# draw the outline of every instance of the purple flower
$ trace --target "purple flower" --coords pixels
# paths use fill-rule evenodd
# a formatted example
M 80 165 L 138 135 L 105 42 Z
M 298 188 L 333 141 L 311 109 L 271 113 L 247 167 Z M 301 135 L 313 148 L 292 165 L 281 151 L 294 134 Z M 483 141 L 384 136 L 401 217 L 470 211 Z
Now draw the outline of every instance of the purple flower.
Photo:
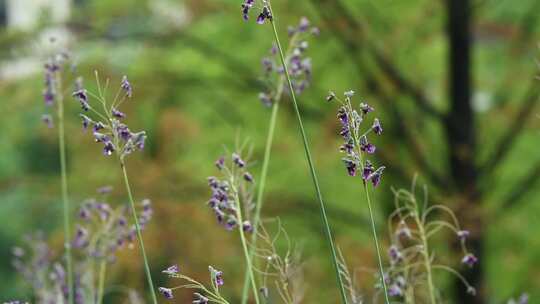
M 357 166 L 355 162 L 349 159 L 346 158 L 342 160 L 345 164 L 345 166 L 350 177 L 351 176 L 356 176 L 356 170 Z
M 471 233 L 467 230 L 461 230 L 457 232 L 458 239 L 462 241 L 465 241 L 468 237 L 470 234 Z
M 90 118 L 83 114 L 80 114 L 81 119 L 82 117 L 82 122 L 83 130 L 87 130 L 89 125 L 93 122 Z M 93 129 L 95 130 L 93 131 L 99 131 L 97 130 Z
M 222 156 L 216 160 L 215 164 L 218 169 L 221 170 L 222 170 L 224 166 L 225 160 L 223 156 Z
M 83 102 L 88 102 L 88 98 L 87 91 L 84 89 L 80 89 L 80 90 L 73 92 L 72 96 L 79 100 L 79 101 Z
M 252 175 L 248 172 L 245 172 L 243 175 L 244 180 L 251 183 L 254 180 Z
M 212 277 L 216 286 L 219 287 L 224 285 L 223 272 L 215 269 L 210 266 L 210 268 L 209 266 L 212 276 Z
M 130 98 L 132 97 L 132 87 L 127 78 L 128 77 L 124 75 L 121 82 L 121 87 L 125 92 L 127 97 Z
M 462 260 L 462 263 L 468 265 L 470 267 L 474 266 L 478 261 L 478 258 L 473 255 L 474 254 L 469 253 L 465 255 Z
M 55 97 L 54 93 L 51 90 L 47 89 L 43 91 L 43 100 L 44 98 L 45 105 L 50 106 L 53 104 Z
M 103 154 L 107 156 L 110 156 L 115 151 L 115 147 L 113 143 L 109 141 L 106 141 L 103 150 Z
M 403 292 L 401 288 L 396 284 L 392 284 L 389 288 L 388 291 L 388 295 L 393 297 L 402 296 Z
M 244 221 L 242 224 L 242 228 L 244 232 L 251 232 L 253 231 L 253 227 L 251 223 L 248 221 Z
M 365 180 L 368 180 L 371 175 L 375 170 L 374 166 L 373 166 L 369 160 L 366 160 L 365 163 L 362 174 L 362 178 Z
M 305 17 L 301 17 L 300 22 L 298 27 L 298 31 L 301 32 L 305 32 L 309 29 L 310 25 L 310 21 Z
M 245 163 L 240 157 L 237 153 L 233 153 L 232 156 L 233 163 L 237 165 L 239 168 L 243 168 L 245 165 Z
M 365 152 L 369 154 L 371 154 L 375 153 L 376 149 L 376 148 L 373 144 L 369 143 L 366 136 L 364 134 L 360 139 L 360 149 Z
M 264 6 L 262 11 L 259 15 L 257 19 L 257 23 L 260 24 L 264 24 L 265 20 L 267 19 L 271 21 L 272 20 L 272 16 L 270 11 L 268 7 L 266 6 Z
M 360 105 L 360 109 L 363 113 L 365 115 L 369 113 L 369 112 L 373 112 L 374 110 L 374 108 L 365 103 L 361 103 Z
M 48 114 L 43 114 L 41 117 L 42 122 L 44 122 L 47 126 L 50 129 L 54 127 L 53 120 L 52 116 Z
M 94 122 L 93 131 L 94 132 L 96 132 L 105 128 L 104 124 L 102 122 L 98 121 L 99 122 Z
M 264 106 L 270 107 L 271 106 L 273 101 L 272 102 L 272 97 L 268 93 L 264 93 L 262 92 L 260 93 L 259 94 L 259 98 L 261 102 L 262 102 Z
M 377 187 L 380 183 L 382 176 L 382 174 L 385 168 L 385 166 L 380 166 L 375 172 L 371 174 L 368 178 L 372 183 L 374 187 Z
M 125 118 L 126 115 L 122 112 L 121 112 L 115 108 L 112 108 L 111 113 L 112 111 L 112 116 L 116 117 L 117 118 Z
M 392 245 L 389 249 L 388 253 L 391 261 L 392 263 L 396 263 L 402 260 L 402 254 L 397 247 L 398 246 Z
M 88 236 L 89 234 L 87 230 L 83 227 L 79 226 L 77 228 L 73 242 L 73 246 L 76 248 L 82 248 L 87 246 L 88 244 Z
M 179 273 L 179 269 L 178 265 L 175 264 L 162 271 L 164 273 L 172 276 L 173 275 L 177 275 Z
M 209 299 L 203 296 L 202 294 L 195 292 L 194 295 L 194 300 L 191 302 L 194 304 L 207 304 L 209 300 Z
M 375 118 L 372 126 L 372 130 L 378 135 L 381 135 L 383 131 L 382 126 L 379 120 L 380 119 Z
M 173 299 L 173 293 L 172 289 L 167 288 L 163 287 L 159 287 L 158 290 L 165 298 L 169 299 Z
M 254 0 L 247 0 L 241 5 L 242 11 L 243 19 L 247 21 L 248 19 L 249 21 L 249 10 L 253 7 L 254 3 Z

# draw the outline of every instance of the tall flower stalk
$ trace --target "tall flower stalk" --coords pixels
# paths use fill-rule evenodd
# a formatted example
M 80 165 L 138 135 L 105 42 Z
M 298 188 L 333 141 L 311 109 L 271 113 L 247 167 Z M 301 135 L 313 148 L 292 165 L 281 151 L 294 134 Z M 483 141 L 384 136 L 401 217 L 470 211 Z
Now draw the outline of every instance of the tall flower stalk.
M 261 11 L 257 18 L 257 23 L 262 24 L 268 19 L 272 27 L 273 31 L 276 49 L 280 59 L 288 90 L 291 96 L 301 135 L 305 153 L 309 168 L 310 173 L 320 207 L 321 216 L 327 241 L 329 245 L 337 282 L 339 286 L 341 298 L 343 303 L 347 303 L 346 295 L 342 279 L 339 272 L 337 256 L 328 219 L 326 213 L 325 206 L 320 189 L 309 146 L 306 133 L 304 129 L 303 123 L 296 96 L 298 86 L 295 88 L 288 65 L 284 50 L 280 42 L 279 36 L 276 27 L 274 14 L 269 0 L 262 0 L 260 8 Z M 249 19 L 249 11 L 257 6 L 254 0 L 246 0 L 242 5 L 242 12 L 245 20 Z
M 378 240 L 371 199 L 369 189 L 369 181 L 375 187 L 379 185 L 385 167 L 381 166 L 376 170 L 369 160 L 364 160 L 364 154 L 374 154 L 377 147 L 368 141 L 368 135 L 373 132 L 377 135 L 381 135 L 383 131 L 382 126 L 379 119 L 375 118 L 372 125 L 363 133 L 361 129 L 361 125 L 368 113 L 375 111 L 372 107 L 365 103 L 361 103 L 358 112 L 352 105 L 351 100 L 355 91 L 349 91 L 344 93 L 345 97 L 345 101 L 339 98 L 334 92 L 330 92 L 326 99 L 328 101 L 337 100 L 341 104 L 337 115 L 341 125 L 340 135 L 344 138 L 344 143 L 340 149 L 347 156 L 342 159 L 350 176 L 356 176 L 358 169 L 360 169 L 364 191 L 366 198 L 370 219 L 372 234 L 377 256 L 380 281 L 384 294 L 385 303 L 389 304 L 388 294 L 380 247 Z
M 262 65 L 264 73 L 264 82 L 266 85 L 265 91 L 260 93 L 259 97 L 262 103 L 267 106 L 271 106 L 271 114 L 264 152 L 261 174 L 257 192 L 255 210 L 253 221 L 253 233 L 251 239 L 251 248 L 249 257 L 252 262 L 254 258 L 255 249 L 257 244 L 260 215 L 263 204 L 263 198 L 271 152 L 279 105 L 283 95 L 286 83 L 285 76 L 277 54 L 277 48 L 274 44 L 270 51 L 270 57 L 266 57 L 262 59 Z M 299 94 L 308 87 L 311 76 L 311 58 L 304 56 L 308 46 L 307 36 L 312 35 L 317 35 L 319 31 L 317 27 L 311 27 L 309 20 L 303 16 L 298 26 L 289 26 L 289 42 L 286 54 L 287 61 L 291 63 L 295 66 L 295 78 L 297 85 L 295 85 L 295 91 Z M 249 274 L 246 269 L 242 299 L 242 304 L 247 303 L 249 287 L 250 283 Z
M 94 94 L 82 88 L 80 88 L 72 94 L 80 103 L 83 111 L 92 113 L 97 119 L 95 120 L 83 114 L 80 115 L 82 119 L 82 125 L 85 130 L 92 126 L 94 138 L 96 142 L 103 144 L 103 154 L 106 156 L 116 155 L 121 167 L 123 178 L 133 217 L 136 234 L 142 254 L 145 272 L 152 298 L 153 303 L 157 304 L 157 300 L 147 256 L 141 231 L 141 224 L 137 216 L 137 212 L 128 176 L 126 165 L 126 156 L 137 150 L 143 150 L 146 138 L 147 137 L 145 131 L 135 132 L 131 132 L 127 125 L 121 121 L 127 115 L 117 109 L 121 104 L 132 97 L 132 88 L 126 76 L 123 77 L 120 86 L 112 103 L 108 104 L 103 91 L 109 86 L 108 79 L 102 91 L 102 89 L 97 71 L 95 73 L 98 90 L 98 95 Z M 89 102 L 89 95 L 98 100 L 102 107 L 102 110 L 94 109 Z
M 58 142 L 61 178 L 61 193 L 63 209 L 64 243 L 67 274 L 67 289 L 68 303 L 73 304 L 74 300 L 73 287 L 73 266 L 70 242 L 71 234 L 70 208 L 68 190 L 67 173 L 65 136 L 64 119 L 64 94 L 62 82 L 62 73 L 64 65 L 69 58 L 66 52 L 61 52 L 50 57 L 45 65 L 45 86 L 43 94 L 44 101 L 46 106 L 52 106 L 56 105 L 56 116 L 58 124 Z M 44 114 L 41 119 L 47 124 L 49 128 L 53 128 L 53 118 L 48 114 Z

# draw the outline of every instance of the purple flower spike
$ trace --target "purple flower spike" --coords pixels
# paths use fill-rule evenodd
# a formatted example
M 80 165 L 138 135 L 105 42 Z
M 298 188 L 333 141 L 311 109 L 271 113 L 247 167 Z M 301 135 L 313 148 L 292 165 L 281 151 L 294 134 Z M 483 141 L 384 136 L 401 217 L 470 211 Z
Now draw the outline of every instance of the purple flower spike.
M 124 75 L 121 82 L 121 87 L 125 92 L 127 97 L 130 98 L 132 97 L 132 87 L 127 78 L 128 77 Z
M 474 266 L 478 261 L 478 258 L 473 255 L 474 254 L 469 253 L 465 255 L 462 260 L 462 263 L 468 265 L 470 267 Z
M 179 266 L 175 264 L 162 271 L 164 273 L 173 276 L 171 275 L 176 275 L 178 274 L 180 270 L 179 271 Z
M 173 299 L 173 291 L 171 289 L 163 287 L 159 287 L 158 290 L 165 298 L 169 299 Z
M 379 120 L 380 119 L 375 118 L 372 126 L 372 130 L 378 135 L 381 135 L 383 131 L 382 126 Z

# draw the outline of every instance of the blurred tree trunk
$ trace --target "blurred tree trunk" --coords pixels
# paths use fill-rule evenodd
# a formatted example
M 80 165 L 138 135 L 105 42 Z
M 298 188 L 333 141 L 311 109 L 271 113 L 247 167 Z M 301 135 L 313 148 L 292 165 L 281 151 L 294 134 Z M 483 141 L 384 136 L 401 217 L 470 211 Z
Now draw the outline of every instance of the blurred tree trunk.
M 481 196 L 478 190 L 478 172 L 475 162 L 476 149 L 475 120 L 472 102 L 472 69 L 471 52 L 472 48 L 471 31 L 472 10 L 470 0 L 446 0 L 448 16 L 447 31 L 448 36 L 449 94 L 450 107 L 445 122 L 445 127 L 449 148 L 449 163 L 452 180 L 459 196 L 460 205 L 458 211 L 459 215 L 463 221 L 463 226 L 471 230 L 471 237 L 468 243 L 472 252 L 480 258 L 480 263 L 471 269 L 465 270 L 464 277 L 479 291 L 475 297 L 469 294 L 461 281 L 456 279 L 455 286 L 455 295 L 456 303 L 485 303 L 485 294 L 483 288 L 479 285 L 484 283 L 483 255 L 484 234 L 480 210 Z

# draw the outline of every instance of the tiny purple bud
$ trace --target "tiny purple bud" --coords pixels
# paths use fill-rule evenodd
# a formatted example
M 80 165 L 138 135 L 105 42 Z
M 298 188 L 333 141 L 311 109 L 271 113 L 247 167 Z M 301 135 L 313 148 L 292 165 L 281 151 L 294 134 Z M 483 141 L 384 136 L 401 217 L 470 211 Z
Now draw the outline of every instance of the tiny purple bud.
M 382 126 L 379 120 L 380 119 L 375 118 L 372 126 L 372 130 L 378 135 L 381 135 L 383 131 Z
M 130 98 L 132 97 L 132 87 L 127 78 L 128 77 L 124 75 L 121 82 L 121 87 L 125 92 L 127 97 Z
M 474 266 L 478 261 L 478 258 L 472 254 L 470 253 L 469 253 L 465 255 L 462 260 L 462 263 L 468 265 L 470 267 Z
M 248 221 L 244 221 L 242 225 L 242 228 L 244 232 L 251 232 L 249 233 L 253 232 L 253 228 L 252 224 Z
M 364 115 L 374 111 L 374 108 L 368 105 L 369 104 L 361 103 L 360 106 L 360 108 Z
M 225 160 L 223 156 L 222 156 L 217 159 L 215 163 L 216 167 L 220 170 L 222 170 L 224 167 Z
M 245 172 L 243 175 L 244 180 L 251 183 L 254 180 L 252 175 L 248 172 Z
M 165 298 L 169 299 L 173 299 L 173 291 L 171 289 L 163 287 L 159 287 L 158 290 Z
M 54 127 L 53 120 L 52 116 L 48 114 L 43 114 L 41 117 L 41 119 L 47 126 L 50 129 Z
M 117 108 L 112 108 L 111 113 L 112 111 L 112 116 L 116 117 L 117 118 L 125 118 L 126 115 L 122 112 L 116 109 Z
M 245 166 L 245 162 L 243 161 L 237 153 L 233 153 L 232 155 L 232 159 L 235 164 L 240 168 L 243 168 Z
M 162 273 L 164 273 L 170 275 L 174 275 L 178 274 L 180 270 L 179 271 L 179 266 L 175 264 L 162 271 Z
M 461 230 L 457 232 L 458 239 L 462 241 L 465 241 L 468 237 L 470 234 L 471 233 L 467 230 Z

